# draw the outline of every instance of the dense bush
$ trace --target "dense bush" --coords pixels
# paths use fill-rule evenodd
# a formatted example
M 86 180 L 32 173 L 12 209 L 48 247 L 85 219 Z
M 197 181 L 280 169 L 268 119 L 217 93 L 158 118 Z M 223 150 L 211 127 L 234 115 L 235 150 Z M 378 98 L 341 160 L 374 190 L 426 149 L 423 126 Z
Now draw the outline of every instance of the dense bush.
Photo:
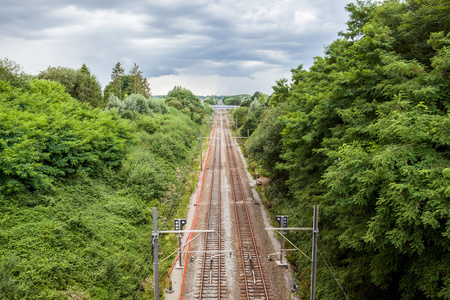
M 110 95 L 109 100 L 106 105 L 106 109 L 115 109 L 119 111 L 123 117 L 130 119 L 135 119 L 140 117 L 136 113 L 140 114 L 149 115 L 154 117 L 154 113 L 165 114 L 169 113 L 169 109 L 163 100 L 152 98 L 147 98 L 140 94 L 132 94 L 124 99 L 123 101 L 114 95 Z
M 162 168 L 161 163 L 157 161 L 154 154 L 146 148 L 142 147 L 134 147 L 129 150 L 128 157 L 124 160 L 122 169 L 120 171 L 120 176 L 125 183 L 133 193 L 137 195 L 146 202 L 149 202 L 154 199 L 159 199 L 164 196 L 167 184 L 167 178 L 166 171 Z M 148 133 L 141 133 L 146 135 Z
M 120 120 L 116 114 L 90 109 L 71 98 L 58 83 L 40 80 L 32 80 L 29 91 L 24 92 L 12 88 L 6 83 L 2 83 L 0 98 L 0 109 L 2 113 L 0 117 L 0 190 L 6 193 L 28 190 L 44 190 L 52 188 L 55 178 L 64 177 L 81 173 L 91 174 L 96 168 L 103 164 L 109 167 L 119 167 L 126 140 L 129 136 L 129 128 L 126 122 Z
M 183 88 L 179 86 L 175 86 L 171 91 L 169 91 L 165 99 L 166 104 L 180 110 L 190 117 L 192 121 L 193 120 L 199 124 L 201 124 L 205 112 L 201 102 L 199 98 L 194 95 L 190 90 Z
M 151 110 L 155 113 L 164 114 L 168 113 L 168 107 L 165 103 L 164 100 L 156 98 L 149 98 L 148 105 Z
M 150 110 L 149 103 L 148 99 L 144 96 L 139 94 L 132 94 L 124 99 L 123 108 L 125 110 L 129 110 L 137 112 L 141 114 L 151 114 L 154 113 Z

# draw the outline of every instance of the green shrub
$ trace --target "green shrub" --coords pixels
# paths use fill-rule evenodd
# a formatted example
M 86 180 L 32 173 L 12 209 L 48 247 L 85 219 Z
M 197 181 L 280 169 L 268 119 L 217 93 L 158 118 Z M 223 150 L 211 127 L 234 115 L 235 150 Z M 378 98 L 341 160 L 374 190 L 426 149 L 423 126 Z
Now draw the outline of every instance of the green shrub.
M 144 200 L 148 201 L 162 197 L 166 189 L 166 174 L 152 153 L 144 148 L 138 147 L 133 147 L 124 161 L 120 175 L 127 185 Z
M 125 98 L 124 103 L 124 109 L 127 110 L 135 111 L 142 114 L 149 114 L 152 112 L 151 111 L 148 104 L 148 100 L 145 96 L 138 94 L 133 94 Z
M 151 110 L 155 113 L 165 114 L 168 113 L 168 107 L 166 103 L 165 104 L 163 100 L 156 98 L 149 98 L 148 101 L 148 105 Z
M 154 133 L 160 126 L 158 122 L 155 118 L 148 116 L 142 115 L 141 117 L 136 120 L 135 124 L 137 129 L 140 130 L 144 131 L 150 134 Z
M 64 87 L 55 82 L 40 80 L 34 80 L 29 83 L 31 87 L 29 92 L 17 90 L 0 94 L 0 110 L 4 112 L 0 116 L 0 190 L 9 193 L 27 190 L 44 190 L 51 189 L 56 178 L 83 172 L 91 173 L 102 164 L 112 167 L 119 167 L 126 140 L 130 137 L 129 126 L 113 112 L 95 110 L 91 110 L 87 105 L 79 103 L 64 92 Z
M 110 95 L 109 100 L 106 105 L 107 110 L 108 109 L 111 109 L 116 108 L 119 112 L 123 111 L 124 107 L 124 102 L 120 100 L 117 96 L 113 95 Z
M 180 102 L 176 100 L 171 100 L 167 102 L 167 105 L 175 108 L 178 110 L 182 109 L 183 106 L 182 106 L 181 102 Z
M 17 278 L 17 270 L 16 270 L 18 262 L 16 257 L 9 257 L 0 260 L 0 299 L 22 299 L 28 296 L 30 288 L 27 282 Z

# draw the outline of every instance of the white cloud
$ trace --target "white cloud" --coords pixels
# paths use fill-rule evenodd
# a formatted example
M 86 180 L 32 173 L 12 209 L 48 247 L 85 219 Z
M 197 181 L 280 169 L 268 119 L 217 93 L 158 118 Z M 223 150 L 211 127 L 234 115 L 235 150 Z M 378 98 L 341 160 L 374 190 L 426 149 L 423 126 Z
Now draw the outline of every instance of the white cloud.
M 197 95 L 216 95 L 239 94 L 253 94 L 256 90 L 268 94 L 272 94 L 272 87 L 276 81 L 282 78 L 288 78 L 291 74 L 281 69 L 270 69 L 272 70 L 253 73 L 253 78 L 245 77 L 236 77 L 232 76 L 228 77 L 217 75 L 212 75 L 208 76 L 202 75 L 196 75 L 183 73 L 183 70 L 179 70 L 181 74 L 177 75 L 167 75 L 148 78 L 152 91 L 152 95 L 165 95 L 175 86 L 181 86 L 190 90 Z
M 302 63 L 309 68 L 314 56 L 323 55 L 323 46 L 337 37 L 337 32 L 344 29 L 347 18 L 344 8 L 348 0 L 249 0 L 245 1 L 237 0 L 131 0 L 127 1 L 105 0 L 75 2 L 64 0 L 23 0 L 9 3 L 0 12 L 0 53 L 22 65 L 26 71 L 34 74 L 50 66 L 62 66 L 78 68 L 85 62 L 99 78 L 104 87 L 108 82 L 113 67 L 119 60 L 128 71 L 134 63 L 138 64 L 144 75 L 150 78 L 153 91 L 164 94 L 175 85 L 191 86 L 194 92 L 199 94 L 251 92 L 257 90 L 269 93 L 276 80 L 285 77 L 289 78 L 291 69 Z

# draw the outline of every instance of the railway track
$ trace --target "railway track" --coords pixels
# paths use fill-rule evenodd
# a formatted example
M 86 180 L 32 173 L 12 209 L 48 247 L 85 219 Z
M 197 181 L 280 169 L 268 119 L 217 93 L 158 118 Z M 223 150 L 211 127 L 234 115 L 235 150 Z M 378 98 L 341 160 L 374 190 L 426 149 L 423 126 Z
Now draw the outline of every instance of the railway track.
M 266 281 L 264 272 L 256 242 L 251 220 L 245 197 L 244 189 L 240 173 L 240 165 L 235 151 L 233 145 L 230 131 L 228 129 L 225 135 L 226 139 L 226 149 L 230 183 L 232 192 L 232 199 L 234 208 L 236 227 L 239 243 L 238 257 L 240 265 L 239 274 L 240 277 L 241 299 L 251 299 L 255 300 L 270 299 L 270 290 Z
M 223 255 L 224 247 L 224 242 L 222 239 L 222 233 L 223 229 L 222 220 L 221 174 L 221 161 L 222 151 L 220 134 L 220 130 L 217 130 L 214 145 L 213 163 L 211 171 L 210 191 L 208 197 L 208 205 L 207 214 L 205 222 L 205 228 L 215 230 L 215 233 L 206 233 L 204 240 L 202 252 L 204 251 L 201 260 L 202 267 L 197 277 L 197 284 L 195 296 L 196 299 L 226 299 L 228 294 L 227 288 L 225 262 Z M 221 118 L 216 126 L 221 127 Z
M 201 257 L 199 263 L 201 267 L 197 271 L 193 293 L 193 299 L 234 299 L 239 296 L 239 299 L 255 300 L 272 299 L 271 290 L 268 286 L 257 246 L 255 234 L 253 230 L 249 209 L 247 205 L 243 180 L 240 173 L 241 165 L 232 140 L 225 112 L 219 112 L 219 118 L 213 144 L 213 160 L 208 163 L 207 169 L 210 173 L 209 188 L 204 229 L 214 229 L 216 233 L 206 233 L 200 247 Z M 223 205 L 230 205 L 232 211 L 230 216 L 234 215 L 235 233 L 234 239 L 239 273 L 239 290 L 236 294 L 230 293 L 227 281 L 227 269 L 225 257 L 231 250 L 225 251 L 225 245 L 223 223 Z M 226 168 L 231 189 L 231 204 L 222 203 L 222 162 L 222 148 L 226 149 Z M 225 140 L 225 147 L 222 147 L 222 140 Z M 225 220 L 226 223 L 233 220 Z

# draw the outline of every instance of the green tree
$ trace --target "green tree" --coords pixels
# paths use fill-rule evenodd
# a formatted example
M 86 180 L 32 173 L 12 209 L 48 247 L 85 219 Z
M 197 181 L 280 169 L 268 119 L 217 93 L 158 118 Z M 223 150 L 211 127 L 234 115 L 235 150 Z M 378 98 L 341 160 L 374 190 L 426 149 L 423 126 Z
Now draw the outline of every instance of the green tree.
M 247 118 L 248 112 L 248 108 L 246 107 L 239 107 L 234 110 L 233 109 L 232 115 L 234 124 L 237 119 L 238 128 L 242 126 Z
M 217 98 L 213 97 L 208 97 L 210 98 L 206 98 L 204 101 L 204 103 L 206 103 L 212 105 L 217 105 L 218 103 L 218 102 Z
M 65 91 L 73 97 L 75 96 L 75 89 L 78 79 L 78 74 L 77 70 L 70 68 L 58 66 L 59 67 L 49 67 L 45 70 L 39 72 L 36 78 L 43 79 L 58 82 L 65 88 Z
M 142 89 L 142 94 L 146 97 L 148 98 L 152 96 L 151 92 L 151 88 L 150 85 L 145 77 L 142 77 L 141 83 Z
M 246 135 L 248 129 L 250 136 L 253 132 L 257 127 L 261 117 L 263 110 L 262 106 L 259 102 L 258 99 L 254 99 L 256 100 L 253 100 L 249 107 L 247 112 L 247 116 L 242 126 L 241 131 L 241 135 Z
M 123 87 L 124 83 L 124 79 L 125 71 L 120 62 L 117 62 L 113 69 L 112 68 L 111 79 L 111 85 L 110 92 L 121 99 L 123 99 L 124 95 L 124 91 Z M 106 97 L 106 92 L 105 95 Z
M 0 59 L 0 80 L 8 82 L 15 87 L 22 87 L 27 85 L 27 83 L 32 77 L 24 73 L 23 69 L 20 65 L 13 61 L 7 58 L 3 58 L 5 59 Z
M 252 101 L 257 100 L 263 95 L 261 92 L 257 91 L 251 96 L 250 100 Z
M 247 99 L 243 101 L 240 105 L 242 107 L 249 107 L 252 102 L 252 101 L 251 99 Z
M 286 171 L 278 169 L 278 164 L 282 163 L 280 156 L 282 152 L 281 132 L 283 131 L 284 126 L 278 119 L 284 115 L 284 110 L 283 106 L 278 106 L 276 108 L 264 111 L 257 128 L 253 133 L 250 140 L 249 150 L 254 160 L 256 160 L 265 174 L 276 179 L 286 177 Z
M 142 71 L 139 70 L 139 68 L 135 62 L 134 65 L 130 72 L 128 76 L 129 80 L 128 86 L 126 90 L 127 94 L 140 94 L 147 98 L 151 96 L 150 87 L 145 77 L 142 76 Z
M 284 78 L 277 81 L 277 85 L 273 86 L 272 85 L 273 92 L 269 100 L 269 104 L 272 108 L 283 102 L 286 101 L 287 98 L 289 94 L 289 88 L 287 84 L 287 79 Z
M 375 8 L 376 8 L 376 4 L 370 0 L 357 0 L 356 3 L 350 3 L 346 5 L 346 9 L 350 16 L 348 22 L 346 23 L 348 27 L 346 32 L 339 32 L 339 35 L 344 37 L 350 40 L 356 40 L 360 38 L 364 35 L 363 28 L 368 21 L 372 18 L 372 14 Z M 392 2 L 397 2 L 396 0 Z
M 180 103 L 182 108 L 191 119 L 200 124 L 202 120 L 204 114 L 204 110 L 201 103 L 199 98 L 197 97 L 189 90 L 180 86 L 176 86 L 170 91 L 169 91 L 165 99 L 166 104 L 176 107 Z
M 74 98 L 82 102 L 88 103 L 91 107 L 100 107 L 103 105 L 102 96 L 102 90 L 98 81 L 94 75 L 92 75 L 88 67 L 84 64 L 79 70 L 63 67 L 50 67 L 45 70 L 40 72 L 37 77 L 40 79 L 44 79 L 59 82 L 65 87 L 66 92 L 70 94 Z
M 237 106 L 241 105 L 242 102 L 248 99 L 250 99 L 251 96 L 247 94 L 242 94 L 238 95 L 224 96 L 222 100 L 222 103 L 226 105 L 233 105 Z
M 77 73 L 77 77 L 76 82 L 74 89 L 74 97 L 80 101 L 90 104 L 93 107 L 99 107 L 103 106 L 102 95 L 102 90 L 101 86 L 96 77 L 92 75 L 88 67 L 84 63 L 82 67 Z
M 326 48 L 325 57 L 317 57 L 308 72 L 300 67 L 292 70 L 292 84 L 279 80 L 271 97 L 271 113 L 281 103 L 287 107 L 285 112 L 278 111 L 276 129 L 272 132 L 261 122 L 253 137 L 252 154 L 268 174 L 276 174 L 289 188 L 291 198 L 287 201 L 297 214 L 293 226 L 310 223 L 312 204 L 320 204 L 321 247 L 334 267 L 335 274 L 351 299 L 450 299 L 450 278 L 447 270 L 450 265 L 450 244 L 448 215 L 450 150 L 449 139 L 449 53 L 448 5 L 446 1 L 410 1 L 360 2 L 347 6 L 350 13 L 349 30 Z M 328 282 L 333 280 L 326 268 L 319 267 L 317 296 L 323 299 L 343 299 L 338 287 Z M 291 254 L 290 259 L 296 263 L 299 270 L 307 268 L 309 262 L 296 254 Z M 272 149 L 281 128 L 281 154 L 264 147 L 266 140 Z M 308 237 L 291 235 L 299 247 L 308 247 L 311 241 Z M 276 213 L 283 213 L 288 207 L 274 199 L 271 204 Z M 298 273 L 301 282 L 308 282 L 308 274 Z M 275 161 L 275 166 L 267 161 Z

